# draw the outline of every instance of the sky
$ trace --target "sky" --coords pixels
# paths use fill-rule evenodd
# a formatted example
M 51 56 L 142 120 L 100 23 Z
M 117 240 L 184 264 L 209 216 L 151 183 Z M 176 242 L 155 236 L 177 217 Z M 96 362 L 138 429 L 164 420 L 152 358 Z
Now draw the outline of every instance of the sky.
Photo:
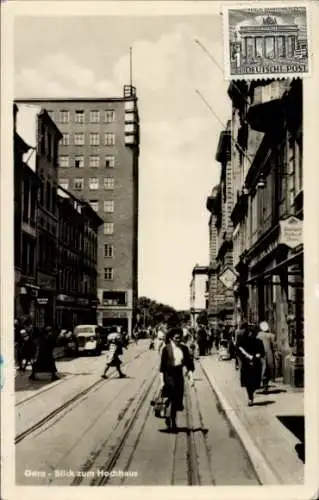
M 122 17 L 115 16 L 83 17 L 20 17 L 15 19 L 14 34 L 14 97 L 121 97 L 124 84 L 129 84 L 129 46 L 133 49 L 133 83 L 136 87 L 139 103 L 141 135 L 140 145 L 139 240 L 139 294 L 170 305 L 178 309 L 189 308 L 189 288 L 192 270 L 195 264 L 207 265 L 209 252 L 208 228 L 209 214 L 206 208 L 206 198 L 219 180 L 220 165 L 214 160 L 220 132 L 230 116 L 230 102 L 227 96 L 227 85 L 222 70 L 223 62 L 222 16 L 217 15 L 187 16 L 144 16 Z M 196 89 L 200 90 L 222 123 L 211 113 L 196 93 Z M 216 65 L 195 42 L 198 38 L 216 60 Z

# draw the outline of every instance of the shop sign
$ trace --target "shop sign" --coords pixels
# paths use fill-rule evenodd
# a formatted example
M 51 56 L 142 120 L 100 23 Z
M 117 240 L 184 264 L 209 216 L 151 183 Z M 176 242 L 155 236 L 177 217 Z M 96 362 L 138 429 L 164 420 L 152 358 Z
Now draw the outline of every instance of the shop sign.
M 103 317 L 106 318 L 126 318 L 130 315 L 129 314 L 125 312 L 115 311 L 103 311 Z
M 279 242 L 276 238 L 276 240 L 272 242 L 254 258 L 253 259 L 252 258 L 250 264 L 252 269 L 258 262 L 259 262 L 264 258 L 272 253 L 277 247 L 279 243 Z
M 287 246 L 290 248 L 294 248 L 302 244 L 303 240 L 303 222 L 296 217 L 290 216 L 289 218 L 284 220 L 280 221 L 280 230 L 279 243 Z
M 237 275 L 231 268 L 227 268 L 219 277 L 219 279 L 224 285 L 227 289 L 232 289 L 237 279 Z
M 37 298 L 37 301 L 39 305 L 47 305 L 49 300 L 48 298 Z
M 66 295 L 60 294 L 57 296 L 57 300 L 61 302 L 74 303 L 75 299 L 72 297 Z
M 78 298 L 77 301 L 79 305 L 87 305 L 89 304 L 89 300 L 84 298 Z
M 54 278 L 42 277 L 44 278 L 39 277 L 38 280 L 38 284 L 41 288 L 50 290 L 54 290 L 56 287 L 56 283 Z

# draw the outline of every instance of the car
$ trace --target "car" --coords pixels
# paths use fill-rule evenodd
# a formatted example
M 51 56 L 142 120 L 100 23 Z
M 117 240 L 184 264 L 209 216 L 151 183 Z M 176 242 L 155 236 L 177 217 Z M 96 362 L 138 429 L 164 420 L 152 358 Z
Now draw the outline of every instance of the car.
M 78 353 L 88 353 L 98 355 L 100 355 L 102 351 L 102 343 L 98 325 L 77 325 L 74 330 L 74 337 L 76 338 L 77 348 Z

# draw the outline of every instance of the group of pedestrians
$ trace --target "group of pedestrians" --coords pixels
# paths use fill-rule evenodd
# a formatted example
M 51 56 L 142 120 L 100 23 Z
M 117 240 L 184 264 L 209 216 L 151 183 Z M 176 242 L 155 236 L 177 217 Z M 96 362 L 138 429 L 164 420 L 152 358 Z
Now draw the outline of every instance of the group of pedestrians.
M 19 371 L 25 371 L 29 363 L 32 367 L 31 375 L 28 377 L 32 380 L 36 380 L 37 374 L 41 372 L 50 373 L 52 381 L 53 381 L 58 379 L 56 366 L 53 352 L 56 345 L 56 342 L 59 334 L 53 330 L 52 326 L 47 326 L 41 329 L 34 327 L 30 321 L 26 321 L 21 325 L 17 319 L 14 323 L 15 343 L 15 351 L 16 363 Z
M 259 324 L 259 328 L 249 325 L 247 321 L 243 321 L 237 334 L 236 341 L 236 361 L 237 365 L 240 369 L 240 380 L 241 386 L 246 388 L 248 399 L 248 405 L 252 406 L 254 402 L 254 395 L 256 390 L 262 388 L 264 393 L 268 393 L 270 381 L 275 379 L 275 335 L 271 333 L 267 322 L 263 321 Z

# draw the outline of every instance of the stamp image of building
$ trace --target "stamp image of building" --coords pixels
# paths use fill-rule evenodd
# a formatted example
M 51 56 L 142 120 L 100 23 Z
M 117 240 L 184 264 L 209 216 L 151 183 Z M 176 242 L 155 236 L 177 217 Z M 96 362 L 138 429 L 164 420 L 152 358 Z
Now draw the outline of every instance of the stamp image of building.
M 245 23 L 230 23 L 229 37 L 230 61 L 230 74 L 235 75 L 261 73 L 305 73 L 309 71 L 308 56 L 308 46 L 306 20 L 304 21 L 304 25 L 295 23 L 290 15 L 289 19 L 282 15 L 273 15 L 274 9 L 259 9 L 261 14 L 253 19 L 247 17 Z M 231 20 L 231 12 L 229 15 Z

